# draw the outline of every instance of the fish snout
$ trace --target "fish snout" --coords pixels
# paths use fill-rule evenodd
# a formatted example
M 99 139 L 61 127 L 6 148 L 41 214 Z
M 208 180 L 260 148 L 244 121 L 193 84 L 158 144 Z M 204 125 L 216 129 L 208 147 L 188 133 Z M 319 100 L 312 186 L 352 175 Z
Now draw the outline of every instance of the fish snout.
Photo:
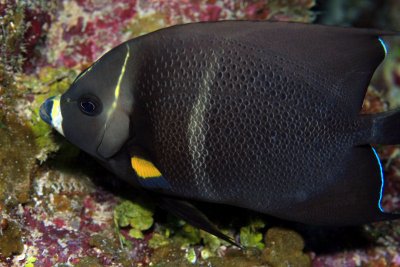
M 52 125 L 52 120 L 51 116 L 53 105 L 53 101 L 55 97 L 52 97 L 48 99 L 41 105 L 40 110 L 40 115 L 41 119 L 47 123 L 47 124 Z
M 55 128 L 60 134 L 64 135 L 62 126 L 62 122 L 61 105 L 60 96 L 54 96 L 49 98 L 41 105 L 40 110 L 40 115 L 41 119 L 51 126 Z

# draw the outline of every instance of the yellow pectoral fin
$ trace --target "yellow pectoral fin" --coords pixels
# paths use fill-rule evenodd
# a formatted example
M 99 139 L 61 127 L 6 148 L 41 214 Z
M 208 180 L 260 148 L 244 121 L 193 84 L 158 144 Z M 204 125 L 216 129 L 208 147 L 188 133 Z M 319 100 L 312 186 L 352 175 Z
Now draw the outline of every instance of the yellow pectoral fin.
M 131 160 L 131 164 L 137 175 L 141 178 L 145 179 L 150 178 L 154 178 L 162 176 L 162 175 L 158 169 L 149 161 L 141 158 L 136 157 L 132 157 Z
M 157 189 L 163 189 L 170 188 L 170 185 L 166 179 L 162 175 L 160 171 L 155 167 L 153 163 L 144 159 L 135 156 L 131 158 L 131 163 L 132 167 L 136 173 L 139 178 L 139 182 L 143 187 Z

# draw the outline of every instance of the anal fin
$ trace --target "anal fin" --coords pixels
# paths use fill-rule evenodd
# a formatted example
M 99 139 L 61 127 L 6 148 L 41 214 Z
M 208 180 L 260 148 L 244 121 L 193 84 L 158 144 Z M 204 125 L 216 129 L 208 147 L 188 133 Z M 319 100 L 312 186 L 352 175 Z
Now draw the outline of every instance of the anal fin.
M 167 197 L 162 197 L 160 200 L 159 206 L 174 215 L 184 220 L 193 226 L 201 229 L 219 238 L 228 242 L 233 245 L 238 247 L 242 249 L 243 247 L 239 244 L 232 238 L 224 234 L 219 230 L 217 228 L 212 222 L 210 222 L 206 215 L 205 215 L 193 205 L 186 201 L 176 199 Z

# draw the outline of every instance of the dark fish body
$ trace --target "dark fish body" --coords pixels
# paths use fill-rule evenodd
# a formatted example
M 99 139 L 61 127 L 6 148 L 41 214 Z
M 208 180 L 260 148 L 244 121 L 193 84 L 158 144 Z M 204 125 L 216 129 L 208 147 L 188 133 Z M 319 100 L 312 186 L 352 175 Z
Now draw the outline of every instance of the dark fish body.
M 396 218 L 396 215 L 383 212 L 380 205 L 383 189 L 383 176 L 379 158 L 369 143 L 391 144 L 400 143 L 400 115 L 396 112 L 372 115 L 359 115 L 365 93 L 373 72 L 385 56 L 385 48 L 381 36 L 394 34 L 381 31 L 289 23 L 230 21 L 229 22 L 189 24 L 167 28 L 126 42 L 106 54 L 80 76 L 60 100 L 63 134 L 73 143 L 95 157 L 120 177 L 135 185 L 160 194 L 238 206 L 290 220 L 314 224 L 354 224 Z M 95 105 L 97 114 L 85 114 L 90 98 Z

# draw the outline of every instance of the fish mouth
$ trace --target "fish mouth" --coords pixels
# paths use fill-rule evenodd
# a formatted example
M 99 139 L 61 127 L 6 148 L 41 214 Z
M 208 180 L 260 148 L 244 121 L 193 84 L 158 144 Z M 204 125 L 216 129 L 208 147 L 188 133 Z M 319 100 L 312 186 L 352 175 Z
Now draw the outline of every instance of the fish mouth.
M 39 114 L 42 120 L 57 130 L 60 134 L 64 135 L 62 125 L 62 117 L 60 103 L 60 96 L 55 96 L 48 98 L 41 106 L 39 112 Z
M 51 113 L 53 106 L 53 99 L 56 97 L 52 97 L 48 99 L 41 105 L 39 113 L 42 120 L 51 126 L 52 126 L 52 122 Z

